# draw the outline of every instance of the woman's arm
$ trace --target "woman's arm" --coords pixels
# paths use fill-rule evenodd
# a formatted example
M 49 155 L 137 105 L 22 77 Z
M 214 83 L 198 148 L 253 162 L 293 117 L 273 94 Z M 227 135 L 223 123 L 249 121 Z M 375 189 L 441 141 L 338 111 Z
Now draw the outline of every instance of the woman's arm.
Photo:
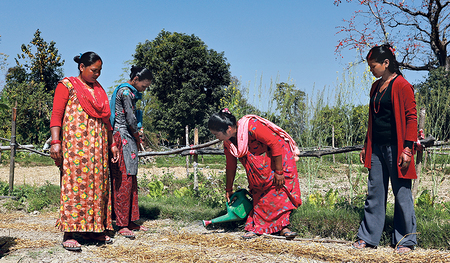
M 54 159 L 56 165 L 58 166 L 62 163 L 63 159 L 62 150 L 62 138 L 60 138 L 62 123 L 64 116 L 66 106 L 69 99 L 69 92 L 67 88 L 63 83 L 59 83 L 56 88 L 53 102 L 53 106 L 51 119 L 50 124 L 50 128 L 52 140 L 50 151 L 50 155 L 52 159 Z
M 228 202 L 230 202 L 230 198 L 233 193 L 233 186 L 236 173 L 236 169 L 226 169 L 226 189 L 225 187 L 226 194 L 226 198 Z
M 132 92 L 127 89 L 122 94 L 122 101 L 121 99 L 123 109 L 124 109 L 125 120 L 127 124 L 127 126 L 130 132 L 135 139 L 138 145 L 140 141 L 138 125 L 138 121 L 135 114 L 135 105 L 133 104 L 134 96 Z

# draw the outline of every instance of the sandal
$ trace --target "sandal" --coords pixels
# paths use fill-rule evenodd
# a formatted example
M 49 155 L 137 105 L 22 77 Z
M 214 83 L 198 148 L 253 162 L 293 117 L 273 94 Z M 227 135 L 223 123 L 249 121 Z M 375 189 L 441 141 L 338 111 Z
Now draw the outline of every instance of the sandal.
M 408 246 L 400 245 L 396 247 L 396 253 L 400 255 L 405 255 L 411 252 L 412 252 L 413 248 L 412 246 Z
M 247 232 L 243 235 L 242 236 L 243 239 L 252 239 L 258 237 L 259 235 L 252 231 L 249 231 Z
M 286 239 L 287 240 L 293 240 L 297 235 L 297 233 L 295 232 L 290 231 L 288 228 L 284 228 L 279 234 L 280 236 L 284 236 Z
M 145 232 L 150 230 L 146 227 L 142 225 L 138 225 L 132 222 L 133 223 L 129 224 L 128 229 L 130 230 L 137 231 L 141 231 Z
M 132 231 L 129 229 L 125 227 L 118 231 L 119 234 L 127 238 L 135 238 L 135 235 L 134 235 L 133 231 Z
M 361 239 L 352 244 L 352 248 L 357 249 L 364 249 L 367 245 L 367 243 L 363 240 Z
M 63 246 L 63 248 L 69 251 L 81 251 L 81 245 L 74 239 L 68 239 L 64 241 L 63 241 L 61 245 Z
M 104 233 L 90 233 L 89 235 L 89 239 L 96 241 L 104 242 L 106 244 L 111 244 L 113 243 L 113 239 Z

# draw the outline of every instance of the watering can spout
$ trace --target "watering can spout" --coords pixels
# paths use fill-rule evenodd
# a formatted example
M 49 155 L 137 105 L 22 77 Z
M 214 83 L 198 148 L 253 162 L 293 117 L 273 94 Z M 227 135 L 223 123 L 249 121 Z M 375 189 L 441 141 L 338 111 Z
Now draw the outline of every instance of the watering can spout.
M 252 202 L 250 198 L 251 196 L 249 192 L 245 189 L 240 189 L 233 194 L 230 198 L 230 203 L 226 202 L 227 214 L 210 220 L 202 220 L 203 224 L 205 227 L 213 223 L 227 222 L 232 221 L 237 221 L 245 219 L 253 208 Z

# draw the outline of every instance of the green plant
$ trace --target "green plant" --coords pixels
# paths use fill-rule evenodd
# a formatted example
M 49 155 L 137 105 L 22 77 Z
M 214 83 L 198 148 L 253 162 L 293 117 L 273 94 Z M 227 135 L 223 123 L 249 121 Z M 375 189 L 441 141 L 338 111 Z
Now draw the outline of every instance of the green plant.
M 315 191 L 312 195 L 311 193 L 308 198 L 308 202 L 312 205 L 318 208 L 320 207 L 329 209 L 334 208 L 335 205 L 338 199 L 338 192 L 337 188 L 336 190 L 331 189 L 323 196 L 319 191 Z
M 27 200 L 28 204 L 28 209 L 27 207 L 28 212 L 39 211 L 45 208 L 53 207 L 57 207 L 60 202 L 60 187 L 55 185 L 50 184 L 47 180 L 46 184 L 40 187 L 34 187 L 35 189 L 28 196 Z
M 224 191 L 221 190 L 222 188 L 217 187 L 213 181 L 209 181 L 211 182 L 205 182 L 199 183 L 199 185 L 198 189 L 195 193 L 195 197 L 209 207 L 213 208 L 220 207 L 224 204 L 225 204 L 225 195 Z
M 184 186 L 179 189 L 177 189 L 174 191 L 174 195 L 177 197 L 181 197 L 190 196 L 190 197 L 194 195 L 193 187 L 186 187 Z
M 164 195 L 165 193 L 164 184 L 160 181 L 156 181 L 153 181 L 148 184 L 149 193 L 147 195 L 150 197 L 160 197 Z
M 432 196 L 428 190 L 424 190 L 420 195 L 415 201 L 417 207 L 424 208 L 430 207 L 432 208 L 434 206 L 435 196 Z

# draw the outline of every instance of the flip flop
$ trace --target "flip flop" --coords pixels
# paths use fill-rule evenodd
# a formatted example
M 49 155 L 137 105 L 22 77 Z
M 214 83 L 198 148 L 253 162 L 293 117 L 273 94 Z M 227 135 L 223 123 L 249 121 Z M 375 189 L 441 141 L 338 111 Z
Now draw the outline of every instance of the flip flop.
M 61 245 L 63 246 L 63 248 L 69 251 L 81 251 L 81 246 L 76 240 L 72 239 L 68 239 L 68 240 L 63 241 Z
M 298 234 L 295 232 L 289 231 L 291 230 L 286 230 L 283 234 L 282 230 L 279 235 L 282 236 L 283 236 L 287 239 L 285 240 L 291 240 L 295 238 Z
M 357 249 L 364 249 L 367 245 L 368 244 L 364 241 L 360 239 L 361 240 L 359 240 L 352 244 L 352 248 Z
M 412 246 L 408 246 L 400 245 L 396 247 L 396 253 L 400 255 L 405 255 L 411 252 L 412 252 L 413 248 Z
M 252 231 L 249 231 L 243 235 L 242 236 L 243 239 L 251 239 L 259 237 L 260 236 Z
M 134 224 L 133 226 L 129 226 L 128 229 L 135 231 L 141 231 L 145 232 L 149 230 L 148 228 L 142 225 L 140 225 Z
M 111 244 L 113 243 L 113 239 L 107 235 L 103 233 L 91 233 L 89 236 L 90 239 L 96 241 L 104 242 L 106 244 Z
M 133 232 L 134 231 L 129 230 L 131 229 L 126 228 L 122 228 L 122 229 L 118 231 L 119 234 L 127 238 L 135 238 L 135 236 Z

